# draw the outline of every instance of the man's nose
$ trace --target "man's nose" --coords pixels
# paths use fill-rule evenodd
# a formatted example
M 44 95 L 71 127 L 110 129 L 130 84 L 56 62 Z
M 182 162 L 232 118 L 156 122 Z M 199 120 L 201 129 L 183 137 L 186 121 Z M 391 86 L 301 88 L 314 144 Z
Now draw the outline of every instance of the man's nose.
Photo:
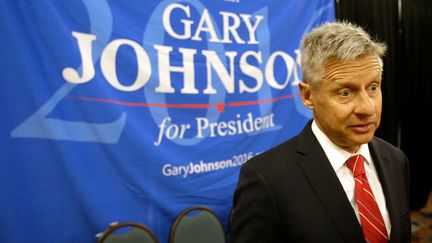
M 356 114 L 369 115 L 373 115 L 375 112 L 376 107 L 376 103 L 374 99 L 374 97 L 372 97 L 365 91 L 361 92 L 359 92 L 356 101 L 357 102 L 356 107 L 354 111 Z

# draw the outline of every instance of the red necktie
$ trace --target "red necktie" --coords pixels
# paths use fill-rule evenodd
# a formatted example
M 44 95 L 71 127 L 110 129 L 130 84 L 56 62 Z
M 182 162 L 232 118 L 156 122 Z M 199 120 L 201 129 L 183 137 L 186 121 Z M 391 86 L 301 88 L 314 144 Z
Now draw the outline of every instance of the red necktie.
M 353 173 L 355 181 L 355 196 L 357 200 L 358 209 L 361 223 L 366 241 L 372 243 L 384 242 L 388 242 L 388 234 L 386 229 L 385 224 L 374 196 L 367 179 L 364 167 L 364 157 L 360 155 L 356 155 L 348 158 L 346 165 Z

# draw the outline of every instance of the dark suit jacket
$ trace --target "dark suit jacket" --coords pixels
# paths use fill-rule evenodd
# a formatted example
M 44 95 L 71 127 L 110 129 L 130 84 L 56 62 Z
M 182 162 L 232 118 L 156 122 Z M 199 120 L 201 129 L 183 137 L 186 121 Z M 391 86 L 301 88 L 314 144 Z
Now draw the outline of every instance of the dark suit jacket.
M 296 137 L 272 149 L 254 157 L 242 166 L 239 181 L 234 196 L 234 201 L 231 219 L 231 238 L 233 243 L 323 242 L 328 243 L 347 242 L 351 243 L 360 242 L 365 242 L 360 224 L 340 182 L 337 176 L 318 141 L 311 130 L 311 122 L 309 122 L 303 131 Z M 404 153 L 392 145 L 376 137 L 369 144 L 370 151 L 382 186 L 391 223 L 391 229 L 390 242 L 410 242 L 411 234 L 408 201 L 408 161 Z

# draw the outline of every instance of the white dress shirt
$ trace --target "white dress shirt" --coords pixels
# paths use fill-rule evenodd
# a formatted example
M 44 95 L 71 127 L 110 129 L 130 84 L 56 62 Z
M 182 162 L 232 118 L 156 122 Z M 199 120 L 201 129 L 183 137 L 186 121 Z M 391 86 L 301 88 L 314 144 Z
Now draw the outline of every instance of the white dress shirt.
M 336 146 L 319 128 L 314 120 L 312 123 L 312 130 L 319 142 L 338 177 L 349 200 L 356 214 L 357 218 L 360 222 L 357 203 L 354 193 L 355 184 L 352 171 L 344 164 L 350 157 L 354 155 Z M 376 199 L 386 227 L 389 237 L 390 233 L 391 225 L 383 191 L 381 184 L 378 178 L 377 172 L 375 167 L 367 144 L 362 144 L 356 154 L 361 154 L 365 159 L 366 163 L 364 163 L 365 171 L 371 188 Z

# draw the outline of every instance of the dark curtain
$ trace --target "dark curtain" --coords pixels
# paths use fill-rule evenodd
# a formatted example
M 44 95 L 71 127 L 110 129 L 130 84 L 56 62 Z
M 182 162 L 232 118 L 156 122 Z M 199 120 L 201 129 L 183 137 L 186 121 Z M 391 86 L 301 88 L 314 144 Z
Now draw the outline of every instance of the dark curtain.
M 336 0 L 336 16 L 338 20 L 347 20 L 363 27 L 378 40 L 387 43 L 388 51 L 384 61 L 384 68 L 382 88 L 383 96 L 383 108 L 381 125 L 376 135 L 401 148 L 407 155 L 410 161 L 411 177 L 411 206 L 413 210 L 421 208 L 425 205 L 431 186 L 431 172 L 429 168 L 432 159 L 420 159 L 426 156 L 431 144 L 429 137 L 430 130 L 426 114 L 428 113 L 431 96 L 431 75 L 426 75 L 432 71 L 431 37 L 432 27 L 432 0 L 402 0 L 399 13 L 398 0 Z
M 400 69 L 404 71 L 403 77 L 401 102 L 402 100 L 401 135 L 401 146 L 410 160 L 411 164 L 411 180 L 412 184 L 411 191 L 412 196 L 411 205 L 412 209 L 419 209 L 425 205 L 432 185 L 432 175 L 431 171 L 432 157 L 429 157 L 429 149 L 432 149 L 431 142 L 430 114 L 432 94 L 431 95 L 432 71 L 432 1 L 428 0 L 405 0 L 402 5 L 402 30 L 403 58 L 400 60 L 404 66 Z

